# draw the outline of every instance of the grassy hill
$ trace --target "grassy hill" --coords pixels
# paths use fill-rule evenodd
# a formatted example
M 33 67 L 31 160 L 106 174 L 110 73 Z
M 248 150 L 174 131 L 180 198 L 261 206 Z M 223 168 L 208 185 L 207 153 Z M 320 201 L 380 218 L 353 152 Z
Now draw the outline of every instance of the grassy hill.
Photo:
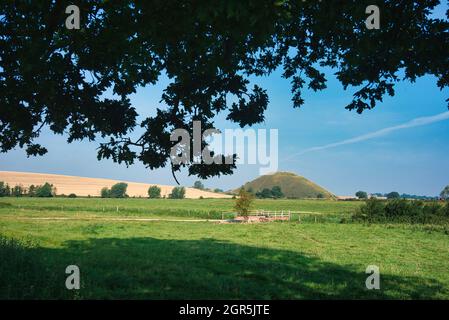
M 276 173 L 262 176 L 252 181 L 246 183 L 243 187 L 247 190 L 251 188 L 255 192 L 262 190 L 263 188 L 267 188 L 271 189 L 273 186 L 277 186 L 281 187 L 282 191 L 287 198 L 296 198 L 300 199 L 307 198 L 318 198 L 320 194 L 325 198 L 334 198 L 333 194 L 307 179 L 290 172 L 278 172 Z M 235 192 L 238 192 L 236 188 Z

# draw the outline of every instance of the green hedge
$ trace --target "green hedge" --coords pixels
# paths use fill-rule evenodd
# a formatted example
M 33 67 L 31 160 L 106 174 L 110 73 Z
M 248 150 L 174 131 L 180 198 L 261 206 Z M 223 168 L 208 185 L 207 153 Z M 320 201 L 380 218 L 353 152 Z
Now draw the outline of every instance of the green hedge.
M 379 222 L 417 223 L 424 224 L 444 224 L 449 223 L 449 202 L 427 201 L 397 199 L 388 201 L 384 201 L 372 198 L 366 201 L 365 204 L 360 207 L 352 217 L 352 221 L 358 221 L 374 223 Z

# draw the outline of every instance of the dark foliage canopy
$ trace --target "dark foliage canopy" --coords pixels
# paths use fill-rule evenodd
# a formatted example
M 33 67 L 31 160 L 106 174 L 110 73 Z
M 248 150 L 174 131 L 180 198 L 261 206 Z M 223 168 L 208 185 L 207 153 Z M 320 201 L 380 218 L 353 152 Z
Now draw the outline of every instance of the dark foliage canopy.
M 28 155 L 43 155 L 47 149 L 35 141 L 44 127 L 56 134 L 68 134 L 68 141 L 102 139 L 98 152 L 98 159 L 109 158 L 128 165 L 140 160 L 149 170 L 171 165 L 173 173 L 187 167 L 190 174 L 203 178 L 232 173 L 236 165 L 173 164 L 169 151 L 176 142 L 170 141 L 170 132 L 177 127 L 192 132 L 192 120 L 202 121 L 202 131 L 213 127 L 215 116 L 223 112 L 227 119 L 244 127 L 263 122 L 269 98 L 265 89 L 250 84 L 249 77 L 267 75 L 280 67 L 284 77 L 291 80 L 293 107 L 301 107 L 304 103 L 302 92 L 309 89 L 317 91 L 326 89 L 326 79 L 322 67 L 332 68 L 344 88 L 357 87 L 352 101 L 345 107 L 360 113 L 375 106 L 386 95 L 393 95 L 395 83 L 402 80 L 413 80 L 424 75 L 434 75 L 441 89 L 449 85 L 449 46 L 447 21 L 431 18 L 430 12 L 441 1 L 435 0 L 406 1 L 402 0 L 345 0 L 307 1 L 269 0 L 177 1 L 157 0 L 135 1 L 106 1 L 76 0 L 81 12 L 81 30 L 65 29 L 66 8 L 73 1 L 1 1 L 0 24 L 0 151 L 5 152 L 18 146 L 25 148 Z M 157 110 L 155 114 L 139 122 L 135 108 L 130 104 L 129 96 L 139 87 L 155 84 L 163 74 L 170 78 L 158 106 L 149 106 Z M 378 4 L 381 14 L 381 30 L 368 30 L 365 26 L 366 6 Z M 131 132 L 140 125 L 143 134 L 132 139 Z M 103 94 L 111 92 L 113 96 L 105 99 Z

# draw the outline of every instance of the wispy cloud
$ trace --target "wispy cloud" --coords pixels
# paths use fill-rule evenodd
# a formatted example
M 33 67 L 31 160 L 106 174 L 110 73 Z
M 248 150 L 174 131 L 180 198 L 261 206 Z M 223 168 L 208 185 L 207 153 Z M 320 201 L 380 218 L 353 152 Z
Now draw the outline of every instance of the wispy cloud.
M 303 155 L 311 152 L 323 150 L 340 146 L 357 143 L 368 140 L 387 135 L 395 131 L 416 127 L 423 126 L 449 119 L 449 111 L 432 116 L 416 118 L 408 122 L 398 125 L 386 128 L 359 136 L 352 138 L 329 144 L 315 147 L 309 148 L 297 153 L 291 155 L 283 160 L 289 160 L 295 157 Z

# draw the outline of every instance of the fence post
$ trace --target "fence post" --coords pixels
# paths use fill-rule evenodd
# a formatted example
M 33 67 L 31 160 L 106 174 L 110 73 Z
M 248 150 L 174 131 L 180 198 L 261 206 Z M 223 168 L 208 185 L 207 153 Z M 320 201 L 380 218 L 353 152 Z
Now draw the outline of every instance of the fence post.
M 117 206 L 116 209 L 117 212 L 119 212 L 119 206 Z

